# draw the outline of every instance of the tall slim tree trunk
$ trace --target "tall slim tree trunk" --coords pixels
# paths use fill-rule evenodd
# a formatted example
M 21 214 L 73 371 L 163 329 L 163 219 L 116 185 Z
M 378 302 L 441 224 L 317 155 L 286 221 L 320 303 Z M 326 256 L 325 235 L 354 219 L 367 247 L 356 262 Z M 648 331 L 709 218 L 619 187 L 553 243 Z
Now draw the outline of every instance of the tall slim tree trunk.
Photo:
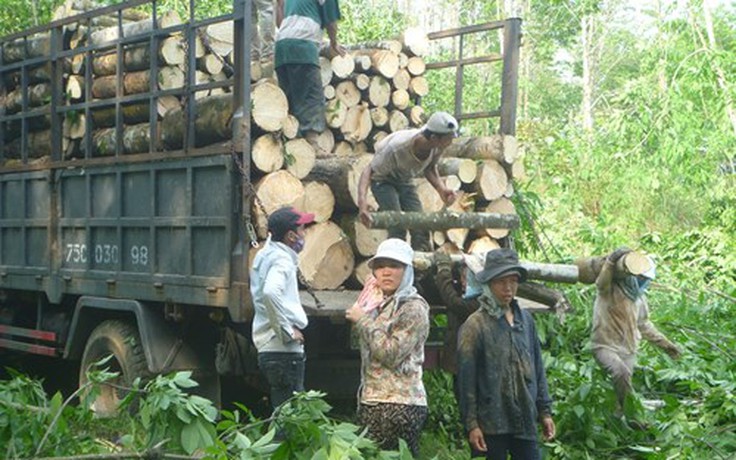
M 585 14 L 581 20 L 581 34 L 583 58 L 582 67 L 582 101 L 581 105 L 582 125 L 583 129 L 588 133 L 592 132 L 594 123 L 593 110 L 594 74 L 595 63 L 594 60 L 594 50 L 595 18 L 593 14 Z
M 729 89 L 729 85 L 724 71 L 717 59 L 710 59 L 710 63 L 717 76 L 718 85 L 722 92 L 725 104 L 726 113 L 731 123 L 734 134 L 736 134 L 736 110 L 734 110 L 734 103 Z M 703 0 L 703 12 L 706 31 L 708 40 L 707 45 L 701 33 L 699 36 L 703 42 L 703 46 L 708 48 L 712 55 L 716 53 L 718 46 L 716 40 L 711 9 L 712 7 L 712 0 Z

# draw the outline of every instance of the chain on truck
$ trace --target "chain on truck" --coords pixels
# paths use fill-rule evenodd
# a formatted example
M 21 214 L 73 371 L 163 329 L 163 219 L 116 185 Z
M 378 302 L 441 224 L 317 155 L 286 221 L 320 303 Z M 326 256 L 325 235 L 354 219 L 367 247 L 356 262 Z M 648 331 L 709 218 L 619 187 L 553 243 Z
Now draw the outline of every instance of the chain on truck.
M 133 0 L 68 17 L 5 37 L 0 42 L 0 79 L 5 102 L 12 92 L 16 100 L 12 111 L 6 102 L 0 113 L 0 349 L 80 362 L 79 385 L 86 383 L 85 369 L 110 354 L 109 367 L 120 373 L 117 383 L 124 388 L 137 378 L 179 370 L 192 370 L 203 395 L 219 402 L 221 377 L 234 374 L 239 382 L 262 386 L 250 337 L 251 302 L 247 269 L 250 245 L 255 239 L 251 218 L 253 202 L 259 202 L 250 180 L 250 34 L 251 0 L 234 0 L 231 13 L 202 19 L 189 0 L 189 17 L 177 24 L 162 26 L 165 14 L 154 0 Z M 359 357 L 343 312 L 357 297 L 357 292 L 345 290 L 301 296 L 311 320 L 306 335 L 308 365 L 306 385 L 337 397 L 353 397 L 359 382 Z M 156 82 L 160 66 L 157 57 L 162 40 L 178 33 L 185 44 L 184 85 L 166 90 L 152 83 L 146 91 L 127 95 L 124 89 L 129 53 L 140 52 L 148 56 L 144 68 L 150 82 Z M 196 81 L 196 39 L 205 27 L 222 23 L 233 24 L 233 63 L 226 63 L 228 79 L 203 83 Z M 204 146 L 196 134 L 197 92 L 223 87 L 230 94 L 231 128 L 229 138 Z M 162 150 L 159 135 L 161 123 L 156 111 L 160 101 L 172 95 L 182 101 L 182 125 L 177 149 Z M 513 135 L 516 98 L 516 53 L 505 53 L 502 104 L 498 111 L 480 116 L 500 116 L 502 129 Z M 113 66 L 114 98 L 93 98 L 94 63 L 104 56 Z M 125 127 L 133 116 L 146 123 L 146 154 L 125 154 Z M 70 46 L 70 31 L 105 19 L 113 18 L 112 34 L 93 40 L 91 31 L 82 45 Z M 68 123 L 83 114 L 87 124 L 76 142 L 76 154 L 70 155 L 67 137 Z M 113 411 L 121 396 L 111 387 L 103 390 L 94 407 L 100 411 Z M 111 135 L 108 156 L 95 156 L 94 130 L 105 127 Z M 76 66 L 83 95 L 74 101 L 66 91 L 71 66 Z M 123 19 L 137 10 L 148 12 L 140 27 L 129 28 Z M 509 49 L 518 50 L 519 20 L 512 24 Z M 460 120 L 478 115 L 462 116 L 459 102 L 454 110 Z M 451 64 L 459 70 L 466 64 L 461 57 Z M 502 21 L 485 30 L 504 28 Z M 462 87 L 462 72 L 455 87 Z

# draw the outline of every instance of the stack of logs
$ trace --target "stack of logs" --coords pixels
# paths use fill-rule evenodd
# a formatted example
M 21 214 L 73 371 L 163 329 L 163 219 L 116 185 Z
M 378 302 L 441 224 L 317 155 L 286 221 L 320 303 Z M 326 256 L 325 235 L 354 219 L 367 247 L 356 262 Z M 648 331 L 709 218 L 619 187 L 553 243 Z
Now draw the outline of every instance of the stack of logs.
M 266 213 L 288 204 L 315 214 L 317 223 L 306 230 L 306 249 L 300 256 L 301 271 L 315 289 L 337 289 L 349 280 L 361 284 L 367 275 L 366 261 L 386 237 L 386 230 L 365 228 L 357 219 L 357 187 L 360 174 L 372 159 L 375 144 L 392 132 L 421 126 L 426 118 L 419 100 L 429 92 L 423 55 L 428 48 L 426 35 L 410 30 L 401 39 L 350 46 L 347 56 L 319 57 L 329 130 L 320 135 L 315 147 L 299 136 L 298 120 L 289 113 L 287 100 L 269 71 L 252 65 L 252 76 L 271 75 L 253 82 L 251 92 L 252 178 Z M 115 97 L 150 92 L 154 84 L 160 91 L 186 88 L 189 72 L 195 72 L 194 84 L 225 80 L 222 87 L 197 92 L 191 101 L 184 94 L 157 97 L 158 130 L 151 140 L 149 100 L 122 105 L 122 154 L 137 154 L 155 151 L 177 151 L 184 145 L 187 104 L 196 104 L 194 140 L 197 147 L 226 142 L 232 138 L 233 103 L 230 78 L 233 71 L 233 23 L 216 23 L 198 30 L 195 38 L 196 69 L 188 69 L 186 43 L 180 30 L 158 39 L 157 76 L 151 81 L 151 46 L 149 41 L 124 45 L 122 88 L 117 88 L 118 59 L 113 42 L 120 36 L 116 16 L 66 26 L 64 49 L 94 45 L 105 50 L 76 54 L 63 65 L 67 103 L 110 100 L 110 105 L 94 106 L 87 121 L 84 111 L 66 111 L 63 121 L 63 159 L 113 156 L 117 145 Z M 447 185 L 461 195 L 449 211 L 512 213 L 513 180 L 524 176 L 523 166 L 514 136 L 456 138 L 438 167 Z M 50 80 L 47 65 L 28 70 L 27 104 L 40 115 L 28 119 L 30 157 L 38 158 L 50 156 L 49 110 Z M 472 253 L 498 247 L 497 240 L 507 236 L 509 229 L 467 230 L 435 231 L 431 237 L 436 246 L 449 245 Z M 183 23 L 173 11 L 160 15 L 155 25 L 149 16 L 127 9 L 123 15 L 123 35 L 127 37 L 156 28 L 168 28 Z M 21 111 L 23 103 L 20 72 L 2 76 L 9 91 L 3 100 L 6 114 Z M 426 179 L 416 179 L 417 190 L 425 211 L 436 212 L 444 207 L 439 196 Z M 27 38 L 27 57 L 49 55 L 49 34 Z M 7 134 L 19 132 L 19 123 L 5 128 L 5 159 L 20 158 L 20 141 Z M 77 14 L 91 6 L 90 0 L 69 0 L 58 10 L 56 18 Z M 24 60 L 22 40 L 16 46 L 4 46 L 3 63 Z M 260 206 L 253 206 L 258 238 L 266 238 L 265 217 Z M 87 91 L 83 79 L 87 65 L 91 65 L 92 87 Z M 91 132 L 91 152 L 86 152 L 86 131 Z M 377 208 L 371 195 L 368 201 Z

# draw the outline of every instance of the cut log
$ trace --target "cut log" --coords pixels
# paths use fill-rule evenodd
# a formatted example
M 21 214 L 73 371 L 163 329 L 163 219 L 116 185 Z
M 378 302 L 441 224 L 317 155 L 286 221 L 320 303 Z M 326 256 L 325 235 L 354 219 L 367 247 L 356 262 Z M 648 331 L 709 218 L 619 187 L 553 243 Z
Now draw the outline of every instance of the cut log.
M 76 75 L 70 75 L 67 80 L 66 87 L 66 92 L 67 98 L 71 101 L 77 101 L 83 99 L 85 95 L 84 88 L 84 81 L 83 77 Z
M 345 46 L 345 48 L 357 52 L 354 54 L 369 54 L 377 50 L 387 50 L 398 55 L 402 50 L 403 46 L 401 42 L 397 40 L 384 40 L 380 41 L 375 41 Z
M 389 131 L 394 132 L 402 130 L 407 129 L 409 125 L 409 121 L 407 117 L 399 110 L 391 110 L 389 117 Z
M 426 64 L 423 58 L 414 56 L 416 57 L 410 57 L 406 67 L 407 71 L 413 76 L 421 76 L 425 73 L 426 69 Z
M 289 114 L 285 120 L 283 125 L 282 132 L 283 136 L 287 139 L 292 139 L 296 138 L 299 133 L 299 122 L 297 118 L 293 115 Z
M 384 77 L 390 79 L 394 77 L 399 69 L 399 62 L 397 53 L 387 50 L 376 50 L 370 54 L 371 62 L 372 66 L 371 69 Z
M 511 165 L 511 178 L 515 181 L 522 181 L 526 179 L 526 172 L 524 164 L 523 158 L 519 158 Z
M 572 306 L 564 295 L 560 292 L 535 282 L 527 282 L 519 284 L 517 295 L 526 299 L 541 303 L 553 309 L 558 312 L 564 312 L 572 310 Z
M 388 238 L 388 231 L 384 229 L 371 229 L 363 225 L 355 215 L 344 214 L 340 221 L 341 227 L 349 237 L 350 240 L 353 244 L 355 252 L 361 256 L 368 257 L 375 255 L 377 249 L 380 244 Z
M 400 69 L 393 78 L 392 81 L 394 88 L 406 91 L 408 90 L 411 79 L 412 78 L 409 72 L 405 69 Z M 408 91 L 407 94 L 408 97 Z
M 134 45 L 125 50 L 123 57 L 124 70 L 128 72 L 144 70 L 150 68 L 150 49 L 148 45 Z M 118 55 L 114 52 L 110 52 L 105 54 L 95 56 L 92 61 L 92 69 L 95 76 L 102 76 L 115 75 L 117 70 L 117 63 Z M 81 69 L 75 72 L 81 73 Z
M 371 78 L 371 82 L 368 91 L 368 95 L 369 103 L 374 107 L 386 107 L 389 103 L 392 93 L 391 86 L 388 80 L 380 76 L 375 76 Z
M 49 56 L 51 48 L 51 44 L 49 32 L 45 32 L 28 37 L 17 39 L 9 43 L 5 43 L 2 49 L 2 55 L 4 64 L 12 63 L 27 59 Z
M 354 57 L 347 53 L 343 56 L 337 55 L 331 59 L 331 66 L 333 75 L 338 79 L 343 80 L 349 77 L 353 72 L 355 68 L 355 63 L 353 58 Z
M 138 72 L 128 72 L 123 75 L 123 95 L 136 94 L 146 92 L 151 90 L 150 85 L 150 71 L 140 71 Z M 109 76 L 94 78 L 91 91 L 93 97 L 97 99 L 106 99 L 116 97 L 117 85 L 117 75 L 111 75 Z
M 445 206 L 439 194 L 436 190 L 424 177 L 415 179 L 414 180 L 417 196 L 422 205 L 423 212 L 434 213 L 439 211 Z
M 106 28 L 92 33 L 89 37 L 89 43 L 98 47 L 112 43 L 121 38 L 118 25 Z M 153 18 L 148 18 L 144 20 L 123 24 L 122 29 L 122 37 L 130 37 L 148 32 L 154 29 Z M 181 17 L 173 10 L 169 9 L 159 16 L 157 20 L 156 28 L 163 29 L 182 24 Z
M 481 254 L 485 255 L 488 251 L 500 248 L 499 243 L 495 240 L 488 236 L 484 236 L 476 239 L 471 242 L 468 248 L 468 252 L 472 254 Z
M 348 157 L 356 155 L 352 145 L 346 141 L 341 141 L 336 143 L 334 150 L 335 156 L 342 157 Z
M 331 130 L 327 129 L 321 133 L 316 137 L 316 142 L 318 147 L 320 151 L 324 152 L 333 153 L 335 145 L 335 140 L 334 135 Z
M 456 200 L 451 205 L 447 207 L 447 211 L 460 214 L 463 213 L 473 212 L 474 202 L 466 196 L 464 192 L 460 192 Z M 446 231 L 447 239 L 459 248 L 463 248 L 469 233 L 469 228 L 459 227 L 461 228 L 451 228 Z
M 447 242 L 447 237 L 444 231 L 433 231 L 431 235 L 431 238 L 435 246 L 435 247 L 439 247 L 443 245 Z
M 202 57 L 197 60 L 197 69 L 212 75 L 218 74 L 222 71 L 224 67 L 224 63 L 222 59 L 218 56 L 211 53 L 207 53 Z
M 267 133 L 257 138 L 253 144 L 251 153 L 251 157 L 254 165 L 258 170 L 266 173 L 270 173 L 278 170 L 282 168 L 284 161 L 283 144 L 279 136 L 272 133 Z
M 328 221 L 334 212 L 335 204 L 335 198 L 329 186 L 325 183 L 314 181 L 304 182 L 304 191 L 305 191 L 302 211 L 314 214 L 315 222 L 324 222 Z
M 186 76 L 183 70 L 175 66 L 165 66 L 159 69 L 158 84 L 160 90 L 167 90 L 183 88 L 186 82 Z
M 370 136 L 369 140 L 373 151 L 375 151 L 375 145 L 388 136 L 388 133 L 384 131 L 380 130 L 374 130 Z
M 232 136 L 231 124 L 233 112 L 233 105 L 232 95 L 208 96 L 198 101 L 195 122 L 195 146 L 199 147 L 226 140 Z M 182 149 L 186 123 L 186 110 L 175 110 L 168 113 L 161 122 L 162 130 L 162 140 L 165 147 L 169 149 Z M 252 113 L 255 117 L 255 109 Z
M 340 128 L 344 122 L 346 118 L 347 112 L 347 108 L 342 102 L 337 99 L 332 99 L 327 102 L 325 112 L 327 125 L 332 128 Z
M 460 190 L 462 185 L 462 183 L 459 178 L 455 175 L 449 175 L 443 177 L 445 184 L 446 188 L 456 192 Z
M 313 167 L 316 159 L 316 155 L 314 147 L 303 138 L 300 138 L 287 141 L 284 145 L 284 154 L 287 170 L 298 179 L 302 179 L 307 176 Z
M 353 80 L 357 88 L 361 91 L 365 91 L 370 87 L 371 79 L 368 75 L 360 73 L 362 74 L 353 74 Z
M 167 65 L 184 65 L 186 60 L 186 54 L 182 38 L 178 36 L 171 36 L 173 37 L 168 37 L 162 40 L 159 46 L 159 55 L 161 62 Z M 217 72 L 209 72 L 213 74 Z
M 429 88 L 428 83 L 425 77 L 421 76 L 416 76 L 411 79 L 409 86 L 409 93 L 413 95 L 418 97 L 422 97 L 426 96 L 429 92 Z
M 51 93 L 52 89 L 50 84 L 46 83 L 41 83 L 29 87 L 27 93 L 27 101 L 28 107 L 38 107 L 49 103 L 51 99 Z M 4 102 L 5 110 L 8 114 L 12 114 L 21 111 L 23 107 L 23 96 L 25 92 L 23 88 L 17 88 L 6 95 Z
M 158 115 L 162 118 L 166 116 L 170 111 L 180 109 L 182 105 L 178 98 L 172 95 L 158 97 L 157 110 Z
M 148 152 L 150 149 L 150 127 L 149 123 L 142 123 L 140 124 L 127 126 L 123 127 L 122 154 L 134 154 Z M 114 156 L 116 149 L 116 128 L 105 128 L 94 132 L 92 138 L 92 152 L 91 157 L 95 157 Z M 81 153 L 86 156 L 85 142 L 80 142 L 80 149 Z
M 529 279 L 565 283 L 577 283 L 579 279 L 579 272 L 578 267 L 574 265 L 552 264 L 546 264 L 523 261 L 520 263 L 527 271 Z
M 637 251 L 632 251 L 618 260 L 614 268 L 614 279 L 622 279 L 630 275 L 639 275 L 646 272 L 651 268 L 651 264 L 644 254 Z M 574 264 L 577 268 L 579 272 L 579 282 L 587 284 L 594 284 L 606 260 L 607 255 L 597 257 L 588 257 L 575 260 Z
M 27 74 L 28 84 L 33 85 L 46 82 L 50 82 L 51 78 L 51 65 L 47 63 L 28 69 Z M 21 84 L 21 76 L 20 71 L 11 71 L 2 73 L 2 80 L 6 87 L 6 90 L 17 87 Z M 71 65 L 68 61 L 64 61 L 65 68 L 65 72 L 71 70 Z
M 63 122 L 65 132 L 70 139 L 82 139 L 85 134 L 87 125 L 86 120 L 86 116 L 83 114 L 76 114 L 73 117 L 69 116 L 66 117 Z
M 252 116 L 253 122 L 261 129 L 268 132 L 273 132 L 281 130 L 288 115 L 288 102 L 285 95 L 278 85 L 266 80 L 264 80 L 252 86 L 251 98 Z
M 403 52 L 402 52 L 398 54 L 399 66 L 399 71 L 404 70 L 406 67 L 408 63 L 409 58 L 407 54 Z
M 361 99 L 361 94 L 354 82 L 349 80 L 347 80 L 339 83 L 335 88 L 335 98 L 339 100 L 349 109 L 358 105 Z
M 263 75 L 263 71 L 262 67 L 259 62 L 253 61 L 252 60 L 250 64 L 251 82 L 255 83 L 262 79 Z
M 287 206 L 292 206 L 298 209 L 302 209 L 305 191 L 302 182 L 286 170 L 280 170 L 264 175 L 255 185 L 255 190 L 263 205 L 266 211 L 269 215 L 280 207 Z M 267 218 L 263 214 L 259 206 L 254 203 L 252 212 L 255 217 L 256 229 L 259 238 L 265 239 L 267 235 Z
M 460 180 L 463 183 L 469 184 L 474 182 L 477 176 L 478 171 L 478 167 L 473 160 L 462 158 L 443 157 L 438 163 L 438 170 L 441 176 L 456 175 Z
M 148 121 L 150 116 L 149 105 L 147 102 L 139 103 L 126 104 L 121 107 L 124 123 L 129 124 L 138 124 Z M 96 129 L 110 127 L 115 125 L 116 115 L 115 105 L 111 105 L 91 110 L 91 115 L 93 127 L 92 129 Z
M 474 185 L 474 189 L 481 194 L 484 199 L 490 201 L 495 200 L 503 196 L 507 188 L 508 179 L 505 170 L 497 161 L 491 160 L 485 160 L 479 166 L 479 171 Z
M 519 155 L 519 151 L 516 145 L 516 140 L 511 136 L 492 135 L 494 136 L 474 137 L 463 137 L 455 139 L 452 144 L 445 149 L 445 156 L 479 159 L 490 159 L 507 164 L 513 164 Z
M 403 51 L 413 56 L 425 56 L 429 53 L 430 43 L 428 36 L 420 27 L 411 27 L 406 29 L 402 35 Z
M 354 55 L 353 58 L 354 60 L 355 72 L 367 72 L 371 67 L 371 61 L 369 56 L 365 55 Z
M 28 133 L 27 141 L 28 151 L 28 158 L 40 158 L 50 156 L 52 151 L 51 130 L 47 130 L 43 131 L 33 132 Z M 5 159 L 20 159 L 22 156 L 21 146 L 22 146 L 20 136 L 19 138 L 5 144 L 5 150 L 4 155 Z
M 372 122 L 375 127 L 380 128 L 384 127 L 387 125 L 389 118 L 389 114 L 388 110 L 384 107 L 375 107 L 370 109 L 370 113 Z
M 402 111 L 408 107 L 410 103 L 410 97 L 407 91 L 402 89 L 397 89 L 392 93 L 391 102 L 393 107 L 398 110 Z M 407 118 L 407 126 L 408 124 L 408 119 L 405 114 L 403 118 Z
M 352 274 L 354 267 L 354 256 L 348 239 L 340 227 L 331 221 L 327 221 L 309 226 L 304 233 L 305 244 L 304 249 L 299 255 L 299 267 L 307 284 L 316 289 L 337 289 Z
M 483 229 L 492 227 L 499 228 L 519 228 L 519 216 L 493 213 L 471 213 L 446 211 L 440 212 L 412 212 L 390 211 L 371 213 L 372 220 L 371 228 L 384 228 L 397 227 L 415 230 L 446 230 L 452 228 Z
M 514 195 L 514 188 L 513 183 L 510 179 L 507 184 L 507 187 L 503 195 L 504 197 L 509 198 L 513 197 Z
M 502 197 L 491 202 L 483 211 L 489 213 L 495 213 L 509 215 L 516 215 L 515 207 L 512 201 L 505 197 Z M 509 233 L 509 228 L 488 228 L 484 230 L 488 235 L 495 239 L 500 239 L 506 237 Z
M 359 285 L 363 286 L 368 278 L 372 273 L 371 269 L 368 266 L 368 260 L 370 259 L 365 259 L 357 264 L 354 270 L 353 274 L 353 278 Z
M 320 181 L 328 184 L 332 190 L 336 200 L 336 206 L 343 211 L 351 212 L 357 210 L 357 186 L 360 175 L 365 167 L 370 163 L 373 155 L 363 155 L 361 156 L 340 157 L 317 159 L 313 168 L 309 175 L 305 179 L 305 181 Z M 377 204 L 369 189 L 367 198 L 368 204 L 377 210 Z
M 369 109 L 367 104 L 362 104 L 348 109 L 345 120 L 341 127 L 341 131 L 345 137 L 349 142 L 360 142 L 366 139 L 370 133 L 373 127 Z

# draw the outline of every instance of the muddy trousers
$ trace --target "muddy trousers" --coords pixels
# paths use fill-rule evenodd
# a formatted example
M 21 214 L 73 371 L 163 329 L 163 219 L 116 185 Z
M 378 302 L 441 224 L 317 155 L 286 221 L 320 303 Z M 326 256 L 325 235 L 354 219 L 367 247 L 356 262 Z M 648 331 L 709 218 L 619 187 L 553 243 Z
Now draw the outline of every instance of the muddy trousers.
M 632 391 L 632 378 L 634 367 L 636 363 L 636 354 L 617 353 L 609 349 L 598 348 L 594 350 L 594 356 L 599 365 L 609 374 L 612 380 L 617 397 L 617 401 L 619 410 L 623 410 L 625 399 Z

